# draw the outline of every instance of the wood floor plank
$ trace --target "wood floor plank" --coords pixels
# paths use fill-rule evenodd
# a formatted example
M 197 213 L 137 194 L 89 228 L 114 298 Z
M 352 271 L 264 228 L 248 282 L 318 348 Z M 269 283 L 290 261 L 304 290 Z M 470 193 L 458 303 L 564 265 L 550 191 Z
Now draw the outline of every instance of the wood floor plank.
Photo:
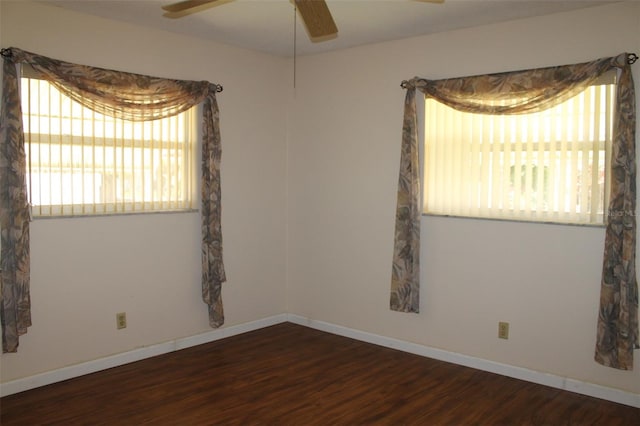
M 3 426 L 18 425 L 375 425 L 606 425 L 640 426 L 640 409 L 618 404 L 373 345 L 288 323 L 285 323 L 226 339 L 152 358 L 9 396 L 0 399 L 0 422 Z

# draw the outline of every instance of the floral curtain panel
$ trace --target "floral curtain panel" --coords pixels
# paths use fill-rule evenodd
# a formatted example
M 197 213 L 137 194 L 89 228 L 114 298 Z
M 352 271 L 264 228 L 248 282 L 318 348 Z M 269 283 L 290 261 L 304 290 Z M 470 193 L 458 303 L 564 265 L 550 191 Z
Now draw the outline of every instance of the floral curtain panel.
M 415 93 L 415 89 L 407 90 L 404 107 L 404 117 L 402 139 L 402 147 L 397 196 L 396 221 L 392 273 L 390 307 L 392 310 L 404 312 L 419 313 L 419 277 L 420 239 L 420 220 L 422 207 L 420 203 L 420 174 Z
M 0 177 L 0 220 L 2 236 L 2 309 L 0 313 L 2 321 L 3 352 L 16 352 L 18 344 L 18 336 L 25 333 L 30 323 L 29 280 L 29 223 L 25 181 L 26 170 L 19 87 L 16 64 L 27 64 L 62 92 L 81 104 L 98 112 L 132 121 L 152 120 L 175 115 L 203 102 L 202 173 L 202 253 L 203 269 L 202 296 L 209 309 L 209 320 L 212 327 L 218 327 L 224 323 L 221 295 L 221 284 L 226 280 L 222 255 L 220 172 L 221 144 L 219 129 L 219 116 L 216 93 L 220 86 L 204 81 L 200 82 L 159 78 L 68 63 L 38 55 L 15 48 L 2 50 L 4 62 L 1 136 Z
M 3 352 L 17 352 L 19 335 L 25 334 L 31 323 L 30 298 L 29 288 L 30 281 L 29 230 L 30 214 L 26 191 L 26 161 L 17 71 L 13 62 L 4 60 L 3 67 L 2 110 L 0 114 L 0 231 L 1 237 L 0 312 L 0 319 L 2 327 L 2 342 Z
M 635 215 L 636 190 L 635 139 L 635 92 L 627 53 L 614 57 L 600 59 L 586 63 L 496 74 L 440 80 L 435 81 L 418 78 L 403 82 L 403 87 L 407 90 L 403 131 L 391 292 L 391 309 L 408 312 L 418 312 L 419 286 L 418 260 L 420 211 L 419 200 L 419 171 L 414 162 L 417 157 L 416 137 L 415 96 L 416 90 L 451 107 L 464 112 L 496 114 L 517 114 L 541 111 L 563 102 L 593 84 L 602 74 L 612 69 L 618 72 L 616 111 L 611 163 L 610 201 L 606 232 L 595 360 L 604 365 L 625 370 L 633 368 L 633 349 L 639 347 L 638 328 L 638 289 L 635 272 L 636 222 Z
M 202 202 L 201 212 L 202 220 L 202 293 L 203 301 L 208 305 L 210 326 L 214 328 L 220 327 L 224 322 L 224 317 L 221 293 L 221 284 L 227 280 L 223 263 L 221 223 L 221 188 L 220 179 L 221 141 L 218 123 L 219 119 L 219 112 L 214 87 L 211 94 L 205 98 L 203 109 L 203 122 L 211 125 L 203 125 L 201 194 Z

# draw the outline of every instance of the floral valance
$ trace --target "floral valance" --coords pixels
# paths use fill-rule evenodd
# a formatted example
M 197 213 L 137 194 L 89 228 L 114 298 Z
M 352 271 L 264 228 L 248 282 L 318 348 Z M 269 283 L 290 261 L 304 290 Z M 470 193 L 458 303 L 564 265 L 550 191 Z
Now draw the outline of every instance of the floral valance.
M 15 48 L 10 48 L 11 60 L 16 63 L 27 64 L 64 94 L 83 105 L 99 113 L 132 121 L 145 121 L 163 118 L 178 114 L 202 102 L 209 93 L 217 91 L 220 86 L 204 81 L 174 80 L 75 64 L 35 54 Z
M 551 108 L 570 99 L 590 86 L 606 72 L 613 69 L 624 69 L 627 65 L 627 54 L 622 54 L 617 56 L 584 63 L 527 70 L 439 80 L 429 80 L 417 77 L 411 80 L 403 82 L 403 86 L 408 89 L 414 88 L 425 95 L 457 110 L 467 112 L 493 114 L 520 114 L 536 112 Z

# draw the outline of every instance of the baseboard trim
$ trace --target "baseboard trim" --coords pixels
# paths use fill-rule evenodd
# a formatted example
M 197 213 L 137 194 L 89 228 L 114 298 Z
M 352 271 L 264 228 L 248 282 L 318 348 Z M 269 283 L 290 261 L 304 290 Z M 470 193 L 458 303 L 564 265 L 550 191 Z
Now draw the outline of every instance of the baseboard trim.
M 321 321 L 314 320 L 294 314 L 280 314 L 251 322 L 214 330 L 204 333 L 129 351 L 15 380 L 0 384 L 0 397 L 6 396 L 39 387 L 171 352 L 203 344 L 285 322 L 289 322 L 365 342 L 451 363 L 568 391 L 640 408 L 640 395 L 616 389 L 528 369 L 469 356 L 400 340 Z
M 287 314 L 280 314 L 251 322 L 213 330 L 200 334 L 149 346 L 66 367 L 19 379 L 0 384 L 0 397 L 6 396 L 39 387 L 77 377 L 118 366 L 198 345 L 218 340 L 288 321 Z
M 528 369 L 434 348 L 345 327 L 322 321 L 313 320 L 294 314 L 287 314 L 287 321 L 300 325 L 365 342 L 451 363 L 543 385 L 635 407 L 640 408 L 640 395 L 616 389 Z

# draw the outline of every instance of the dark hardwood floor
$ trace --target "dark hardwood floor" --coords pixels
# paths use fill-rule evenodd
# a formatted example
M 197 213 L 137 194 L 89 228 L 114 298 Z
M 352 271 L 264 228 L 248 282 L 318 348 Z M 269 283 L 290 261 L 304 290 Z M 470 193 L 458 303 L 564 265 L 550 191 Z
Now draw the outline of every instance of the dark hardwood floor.
M 0 400 L 0 421 L 2 425 L 280 425 L 640 425 L 640 409 L 609 402 L 401 352 L 321 332 L 289 323 L 285 323 L 223 340 L 187 349 L 5 397 Z

